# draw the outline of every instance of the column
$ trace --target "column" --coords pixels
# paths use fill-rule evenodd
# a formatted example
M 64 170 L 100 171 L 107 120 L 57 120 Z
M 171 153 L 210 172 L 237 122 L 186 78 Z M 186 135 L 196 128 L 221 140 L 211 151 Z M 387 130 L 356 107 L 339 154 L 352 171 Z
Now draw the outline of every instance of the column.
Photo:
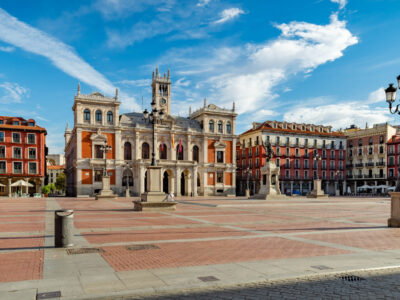
M 82 158 L 82 130 L 78 128 L 77 131 L 77 141 L 76 139 L 77 147 L 77 157 L 75 158 L 80 159 Z M 93 115 L 92 113 L 91 115 Z
M 300 195 L 302 195 L 303 183 L 304 182 L 300 181 Z
M 139 181 L 140 179 L 139 188 L 139 195 L 140 195 L 145 192 L 145 170 L 144 166 L 140 165 L 139 168 Z
M 290 181 L 290 185 L 291 195 L 293 194 L 293 181 Z
M 335 184 L 335 196 L 338 190 L 338 181 L 335 181 L 334 186 Z M 339 193 L 340 195 L 340 190 Z
M 25 194 L 28 194 L 28 190 L 29 192 L 28 188 L 29 189 L 27 185 L 25 188 Z M 29 178 L 24 178 L 24 180 L 27 184 L 29 182 Z
M 187 154 L 186 160 L 192 161 L 193 156 L 192 155 L 191 138 L 191 137 L 189 134 L 187 137 L 187 151 L 185 152 L 187 152 L 186 156 Z M 184 159 L 185 161 L 185 156 Z
M 8 178 L 8 187 L 7 185 L 8 193 L 8 197 L 11 197 L 12 195 L 11 189 L 12 191 L 11 186 L 11 178 Z
M 208 161 L 208 140 L 205 136 L 204 138 L 203 147 L 203 163 L 207 163 Z M 204 126 L 208 126 L 206 123 Z M 204 185 L 206 183 L 205 181 Z
M 189 174 L 185 175 L 185 188 L 187 185 L 187 190 L 186 192 L 188 196 L 191 196 L 192 190 L 192 176 L 189 172 Z
M 357 194 L 357 184 L 355 180 L 354 183 L 354 194 Z
M 193 193 L 193 197 L 196 197 L 198 195 L 197 186 L 197 179 L 198 181 L 197 174 L 197 167 L 194 167 L 193 170 L 193 183 L 192 181 L 193 190 L 192 188 Z
M 344 196 L 347 192 L 347 183 L 345 179 L 343 182 L 343 194 Z
M 135 160 L 137 160 L 141 159 L 141 154 L 139 148 L 140 150 L 139 134 L 138 132 L 135 132 L 135 147 L 134 145 L 135 152 L 133 158 L 134 156 Z
M 119 160 L 123 160 L 121 148 L 121 131 L 119 130 L 115 132 L 115 161 Z
M 308 189 L 310 193 L 312 189 L 312 183 L 310 180 L 308 184 L 309 186 L 309 188 Z
M 181 187 L 180 185 L 181 181 L 181 176 L 180 172 L 181 173 L 179 168 L 176 168 L 175 179 L 176 177 L 176 194 L 177 196 L 181 196 Z

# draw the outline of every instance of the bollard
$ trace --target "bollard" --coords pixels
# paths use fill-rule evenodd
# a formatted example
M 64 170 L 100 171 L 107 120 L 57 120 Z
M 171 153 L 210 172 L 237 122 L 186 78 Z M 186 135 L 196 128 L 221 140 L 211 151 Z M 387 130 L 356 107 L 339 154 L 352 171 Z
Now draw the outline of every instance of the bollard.
M 56 210 L 55 213 L 55 247 L 71 247 L 74 245 L 72 240 L 73 236 L 73 220 L 74 214 L 73 210 Z

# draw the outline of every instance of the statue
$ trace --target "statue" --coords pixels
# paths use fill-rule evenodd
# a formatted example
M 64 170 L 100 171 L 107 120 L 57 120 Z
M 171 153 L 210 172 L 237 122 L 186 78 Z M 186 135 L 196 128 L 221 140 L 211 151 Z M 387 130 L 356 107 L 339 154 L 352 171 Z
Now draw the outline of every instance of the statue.
M 269 162 L 273 156 L 274 154 L 271 144 L 269 141 L 262 141 L 262 145 L 265 151 L 266 155 L 266 162 Z

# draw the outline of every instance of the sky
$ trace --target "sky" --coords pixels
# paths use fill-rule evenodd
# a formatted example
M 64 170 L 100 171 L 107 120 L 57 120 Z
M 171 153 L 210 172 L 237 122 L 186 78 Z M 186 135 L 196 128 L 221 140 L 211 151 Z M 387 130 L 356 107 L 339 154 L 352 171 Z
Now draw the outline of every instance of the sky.
M 194 110 L 202 107 L 204 97 L 211 103 L 230 109 L 234 101 L 238 115 L 235 133 L 239 134 L 251 127 L 252 123 L 273 120 L 330 125 L 337 130 L 355 124 L 363 128 L 378 123 L 388 122 L 398 124 L 397 116 L 389 114 L 383 90 L 400 74 L 399 40 L 398 36 L 400 4 L 399 0 L 241 0 L 94 0 L 90 1 L 14 0 L 0 0 L 0 115 L 33 118 L 48 131 L 47 142 L 49 153 L 64 153 L 64 131 L 67 123 L 73 128 L 73 114 L 72 107 L 78 84 L 81 83 L 81 93 L 88 94 L 97 91 L 112 98 L 119 87 L 122 113 L 140 111 L 150 106 L 151 94 L 151 73 L 157 66 L 162 74 L 171 69 L 172 85 L 172 111 L 174 115 L 187 116 L 190 107 Z

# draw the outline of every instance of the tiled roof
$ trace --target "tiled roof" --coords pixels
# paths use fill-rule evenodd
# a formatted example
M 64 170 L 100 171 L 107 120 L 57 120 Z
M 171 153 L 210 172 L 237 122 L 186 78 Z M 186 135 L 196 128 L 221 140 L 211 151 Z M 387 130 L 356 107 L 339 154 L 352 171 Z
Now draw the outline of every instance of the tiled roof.
M 387 143 L 390 144 L 400 143 L 400 135 L 395 135 L 393 136 L 389 139 Z
M 48 170 L 61 170 L 65 169 L 65 166 L 63 165 L 50 165 L 46 168 L 48 168 Z
M 0 124 L 0 128 L 3 129 L 7 129 L 26 130 L 39 131 L 43 131 L 47 133 L 45 128 L 36 125 L 36 123 L 33 119 L 29 119 L 27 120 L 23 118 L 19 117 L 0 116 L 0 120 L 4 120 L 4 124 Z M 15 125 L 12 124 L 13 121 L 18 121 L 22 124 L 22 123 L 26 123 L 26 125 Z M 34 126 L 28 126 L 29 121 L 30 122 L 34 122 L 35 124 Z

